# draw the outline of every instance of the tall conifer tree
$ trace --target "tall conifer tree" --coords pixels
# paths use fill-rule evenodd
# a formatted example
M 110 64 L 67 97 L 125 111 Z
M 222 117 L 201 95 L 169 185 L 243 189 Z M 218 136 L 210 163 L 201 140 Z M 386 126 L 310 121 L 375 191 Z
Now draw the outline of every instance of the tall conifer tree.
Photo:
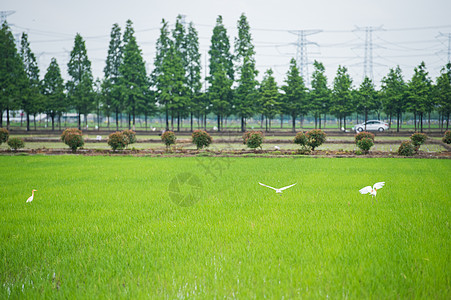
M 101 86 L 103 97 L 103 108 L 108 120 L 108 128 L 109 126 L 109 118 L 111 113 L 115 113 L 116 126 L 116 130 L 119 130 L 119 114 L 123 109 L 124 105 L 123 97 L 121 93 L 120 80 L 121 75 L 120 72 L 120 67 L 123 62 L 123 51 L 121 34 L 121 30 L 118 24 L 114 23 L 110 35 L 110 40 L 107 59 L 106 60 L 106 65 L 104 69 L 104 78 Z
M 237 80 L 238 87 L 237 85 L 234 103 L 236 113 L 241 119 L 241 130 L 246 131 L 246 119 L 252 116 L 255 112 L 256 87 L 258 83 L 256 79 L 258 72 L 256 69 L 255 52 L 250 31 L 250 27 L 246 17 L 243 13 L 238 22 L 238 36 L 235 40 L 235 57 L 239 77 Z
M 131 20 L 127 20 L 123 41 L 124 45 L 123 54 L 123 62 L 120 66 L 119 71 L 121 75 L 121 80 L 120 81 L 125 101 L 125 106 L 129 116 L 129 129 L 130 127 L 131 122 L 134 130 L 135 126 L 136 116 L 138 112 L 145 109 L 147 101 L 149 101 L 149 81 L 146 75 L 145 63 L 142 57 L 141 51 L 138 46 L 134 34 L 133 24 Z
M 70 59 L 68 65 L 68 72 L 71 78 L 66 84 L 68 95 L 71 105 L 77 112 L 78 124 L 78 128 L 81 129 L 81 115 L 84 114 L 87 123 L 87 115 L 93 107 L 93 77 L 91 69 L 91 63 L 88 57 L 85 42 L 79 33 L 77 33 L 75 39 L 73 49 L 70 54 Z
M 43 80 L 42 85 L 43 94 L 45 98 L 44 103 L 44 110 L 46 114 L 50 116 L 52 124 L 52 130 L 55 130 L 54 125 L 55 117 L 59 115 L 59 124 L 61 128 L 61 116 L 64 111 L 66 111 L 66 97 L 64 93 L 64 82 L 61 76 L 61 71 L 56 59 L 52 58 L 49 66 Z

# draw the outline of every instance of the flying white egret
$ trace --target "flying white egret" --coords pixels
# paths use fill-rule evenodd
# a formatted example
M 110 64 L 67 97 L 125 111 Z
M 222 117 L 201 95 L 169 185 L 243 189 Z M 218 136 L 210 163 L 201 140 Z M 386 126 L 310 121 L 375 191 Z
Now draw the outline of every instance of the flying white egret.
M 38 190 L 33 189 L 32 192 L 32 196 L 29 197 L 26 202 L 28 203 L 29 202 L 33 201 L 34 196 L 34 192 Z
M 284 187 L 278 189 L 264 184 L 259 182 L 260 185 L 270 188 L 276 191 L 276 193 L 282 193 L 282 191 L 291 187 L 297 184 L 297 183 Z
M 377 191 L 377 190 L 382 188 L 384 186 L 385 182 L 378 182 L 374 184 L 373 187 L 369 186 L 367 186 L 359 190 L 360 193 L 363 194 L 371 194 L 372 198 L 375 197 L 376 197 Z

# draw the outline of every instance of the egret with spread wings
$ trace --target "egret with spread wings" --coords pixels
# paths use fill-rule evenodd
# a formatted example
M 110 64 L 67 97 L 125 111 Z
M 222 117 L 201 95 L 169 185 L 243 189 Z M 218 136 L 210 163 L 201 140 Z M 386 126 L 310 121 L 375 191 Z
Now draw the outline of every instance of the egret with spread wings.
M 368 193 L 373 197 L 371 198 L 376 197 L 377 191 L 377 190 L 382 188 L 385 184 L 385 182 L 378 182 L 374 184 L 373 187 L 369 186 L 367 186 L 359 190 L 360 193 L 363 194 L 368 194 Z
M 275 188 L 264 184 L 259 182 L 260 185 L 270 188 L 276 191 L 276 193 L 282 193 L 282 191 L 291 187 L 297 184 L 297 183 L 284 187 L 277 189 L 279 188 Z

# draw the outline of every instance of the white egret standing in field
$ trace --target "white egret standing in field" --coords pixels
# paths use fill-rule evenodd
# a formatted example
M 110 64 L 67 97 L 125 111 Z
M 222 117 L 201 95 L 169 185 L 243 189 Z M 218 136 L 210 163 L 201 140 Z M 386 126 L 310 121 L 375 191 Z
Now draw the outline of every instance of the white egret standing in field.
M 38 190 L 33 189 L 32 192 L 32 196 L 29 197 L 26 202 L 29 203 L 27 202 L 32 202 L 34 197 L 34 192 Z
M 360 193 L 363 194 L 368 194 L 368 192 L 371 196 L 376 198 L 377 190 L 382 188 L 384 186 L 385 182 L 378 182 L 374 184 L 373 187 L 369 186 L 367 186 L 359 190 Z
M 280 193 L 281 194 L 283 190 L 287 189 L 297 184 L 297 183 L 284 187 L 277 189 L 279 188 L 275 188 L 264 184 L 259 182 L 260 185 L 270 188 L 276 191 L 276 193 Z

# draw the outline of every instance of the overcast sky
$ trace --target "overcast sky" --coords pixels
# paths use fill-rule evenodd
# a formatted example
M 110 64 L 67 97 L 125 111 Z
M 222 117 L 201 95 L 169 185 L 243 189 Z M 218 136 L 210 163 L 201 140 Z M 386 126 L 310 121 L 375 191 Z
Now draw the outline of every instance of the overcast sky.
M 307 33 L 321 31 L 307 36 L 307 57 L 310 64 L 305 73 L 311 76 L 313 69 L 311 64 L 315 59 L 325 64 L 329 85 L 333 83 L 338 65 L 346 66 L 354 81 L 354 86 L 358 86 L 363 79 L 366 35 L 363 29 L 370 26 L 375 29 L 372 33 L 372 63 L 374 81 L 379 84 L 380 79 L 388 73 L 389 69 L 399 64 L 407 81 L 411 78 L 415 66 L 424 61 L 432 79 L 437 77 L 441 68 L 447 63 L 449 50 L 448 35 L 451 31 L 451 0 L 317 0 L 313 1 L 287 0 L 268 1 L 264 0 L 170 0 L 159 1 L 149 0 L 72 0 L 1 0 L 0 11 L 16 11 L 6 18 L 14 34 L 19 37 L 22 32 L 27 32 L 32 50 L 38 58 L 42 78 L 52 57 L 56 58 L 62 70 L 63 76 L 67 79 L 67 64 L 76 33 L 80 33 L 85 40 L 94 76 L 102 78 L 112 25 L 117 22 L 123 30 L 127 19 L 132 19 L 138 43 L 141 48 L 148 72 L 152 71 L 155 52 L 155 45 L 163 18 L 170 22 L 172 28 L 178 14 L 186 15 L 186 21 L 193 23 L 198 32 L 203 66 L 209 48 L 212 31 L 218 15 L 222 15 L 231 43 L 235 40 L 237 22 L 242 12 L 247 16 L 256 52 L 256 59 L 260 79 L 267 68 L 272 68 L 279 85 L 283 84 L 291 57 L 296 58 L 298 32 L 303 29 Z M 447 35 L 439 37 L 440 33 Z

